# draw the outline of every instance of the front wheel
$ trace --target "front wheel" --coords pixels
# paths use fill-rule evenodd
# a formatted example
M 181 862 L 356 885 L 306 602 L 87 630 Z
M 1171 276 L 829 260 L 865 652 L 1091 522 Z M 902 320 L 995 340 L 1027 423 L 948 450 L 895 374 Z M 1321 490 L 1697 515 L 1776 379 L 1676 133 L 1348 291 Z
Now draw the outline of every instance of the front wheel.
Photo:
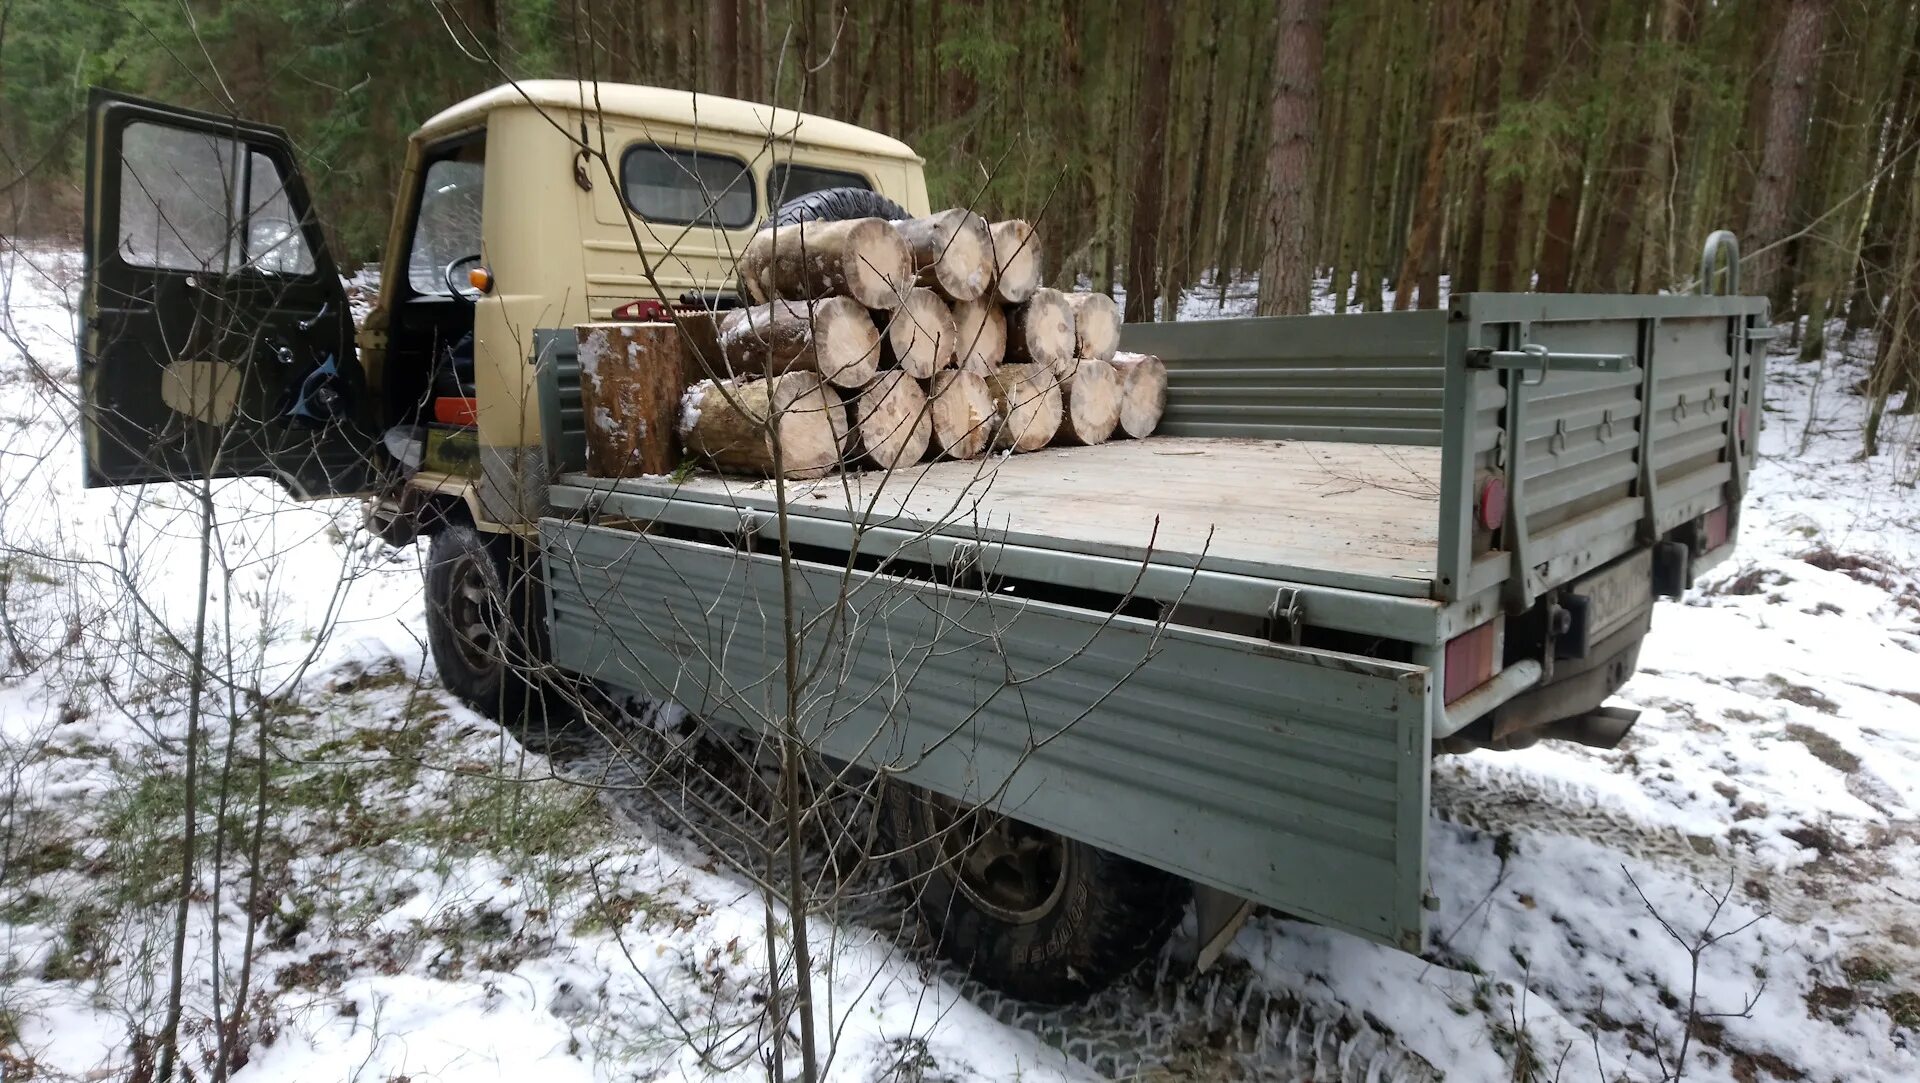
M 1069 1003 L 1107 986 L 1161 950 L 1179 920 L 1192 890 L 1183 878 L 995 813 L 965 809 L 951 800 L 905 784 L 891 783 L 881 798 L 880 826 L 897 871 L 939 953 L 987 985 L 1014 996 L 1042 1003 Z
M 474 709 L 500 722 L 517 717 L 525 705 L 527 685 L 511 662 L 524 652 L 508 590 L 509 560 L 501 550 L 501 543 L 463 523 L 452 523 L 435 533 L 429 548 L 425 578 L 428 643 L 443 686 Z

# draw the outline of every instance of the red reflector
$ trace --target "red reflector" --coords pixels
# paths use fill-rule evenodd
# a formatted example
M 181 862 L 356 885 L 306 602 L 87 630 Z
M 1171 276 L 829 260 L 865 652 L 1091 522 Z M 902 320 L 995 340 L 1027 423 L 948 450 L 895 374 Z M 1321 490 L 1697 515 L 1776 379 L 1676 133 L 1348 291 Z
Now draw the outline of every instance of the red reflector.
M 1722 504 L 1703 515 L 1703 526 L 1705 549 L 1711 551 L 1725 545 L 1730 534 L 1729 519 L 1729 508 Z
M 434 399 L 434 421 L 444 424 L 469 426 L 477 425 L 477 398 L 467 397 L 442 397 Z
M 1497 621 L 1489 621 L 1448 641 L 1445 648 L 1444 661 L 1445 670 L 1443 689 L 1444 702 L 1450 703 L 1462 697 L 1492 677 L 1495 673 L 1497 637 Z
M 1497 530 L 1503 525 L 1507 507 L 1507 491 L 1503 479 L 1498 477 L 1490 477 L 1482 484 L 1477 502 L 1477 508 L 1480 524 L 1490 531 Z

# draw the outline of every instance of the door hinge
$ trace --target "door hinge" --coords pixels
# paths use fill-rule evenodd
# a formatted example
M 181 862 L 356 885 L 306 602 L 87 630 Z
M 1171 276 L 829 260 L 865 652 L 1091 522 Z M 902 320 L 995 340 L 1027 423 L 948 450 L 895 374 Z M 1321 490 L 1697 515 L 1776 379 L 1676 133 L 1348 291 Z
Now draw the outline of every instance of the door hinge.
M 1301 642 L 1304 623 L 1304 610 L 1299 590 L 1291 587 L 1281 587 L 1277 591 L 1267 613 L 1267 639 L 1278 643 L 1283 637 L 1287 643 L 1298 646 Z

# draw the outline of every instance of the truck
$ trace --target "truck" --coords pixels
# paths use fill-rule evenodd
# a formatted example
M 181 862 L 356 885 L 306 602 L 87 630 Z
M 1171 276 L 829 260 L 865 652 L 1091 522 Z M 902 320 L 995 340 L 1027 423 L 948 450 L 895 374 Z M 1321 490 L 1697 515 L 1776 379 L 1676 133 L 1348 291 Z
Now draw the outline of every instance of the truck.
M 1165 361 L 1169 398 L 1153 438 L 776 485 L 688 468 L 669 477 L 597 478 L 586 473 L 576 325 L 625 318 L 649 304 L 719 307 L 736 302 L 734 260 L 766 216 L 929 212 L 921 160 L 902 142 L 852 125 L 754 103 L 648 87 L 544 79 L 503 85 L 445 109 L 409 137 L 374 305 L 358 327 L 290 139 L 276 128 L 95 90 L 90 107 L 80 374 L 89 486 L 247 475 L 274 477 L 299 498 L 365 496 L 374 528 L 395 545 L 424 536 L 430 653 L 448 690 L 499 715 L 516 699 L 508 640 L 592 686 L 676 703 L 706 721 L 800 734 L 824 756 L 886 777 L 875 820 L 935 945 L 986 983 L 1037 1001 L 1080 998 L 1157 952 L 1191 905 L 1207 962 L 1254 907 L 1267 907 L 1414 952 L 1426 944 L 1429 768 L 1441 754 L 1522 749 L 1542 739 L 1615 747 L 1636 716 L 1605 701 L 1633 674 L 1657 598 L 1677 596 L 1734 548 L 1763 402 L 1767 301 L 1737 294 L 1737 243 L 1716 233 L 1703 257 L 1703 284 L 1725 263 L 1725 292 L 1659 296 L 1458 293 L 1431 310 L 1126 325 L 1122 346 Z M 783 615 L 821 629 L 802 661 L 831 678 L 792 712 L 775 702 L 791 639 Z

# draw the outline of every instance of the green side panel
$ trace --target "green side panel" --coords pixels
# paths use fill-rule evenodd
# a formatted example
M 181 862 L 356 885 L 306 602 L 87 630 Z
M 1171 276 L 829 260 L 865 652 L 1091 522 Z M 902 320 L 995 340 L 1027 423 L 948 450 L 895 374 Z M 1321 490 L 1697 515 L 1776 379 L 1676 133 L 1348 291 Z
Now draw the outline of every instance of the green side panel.
M 1120 348 L 1161 357 L 1169 371 L 1168 405 L 1159 431 L 1170 435 L 1320 440 L 1437 446 L 1441 443 L 1446 336 L 1445 313 L 1430 311 L 1237 319 L 1125 325 Z
M 586 469 L 587 454 L 576 333 L 571 328 L 559 329 L 536 329 L 534 336 L 538 404 L 549 477 Z
M 985 801 L 1024 820 L 1322 923 L 1414 951 L 1422 946 L 1431 670 L 933 584 L 796 561 L 793 590 L 800 618 L 812 622 L 801 653 L 801 671 L 818 675 L 803 693 L 799 728 L 829 755 L 900 771 L 907 779 L 966 801 Z M 548 518 L 541 525 L 556 663 L 614 685 L 675 699 L 697 714 L 767 729 L 786 699 L 781 576 L 778 558 Z

